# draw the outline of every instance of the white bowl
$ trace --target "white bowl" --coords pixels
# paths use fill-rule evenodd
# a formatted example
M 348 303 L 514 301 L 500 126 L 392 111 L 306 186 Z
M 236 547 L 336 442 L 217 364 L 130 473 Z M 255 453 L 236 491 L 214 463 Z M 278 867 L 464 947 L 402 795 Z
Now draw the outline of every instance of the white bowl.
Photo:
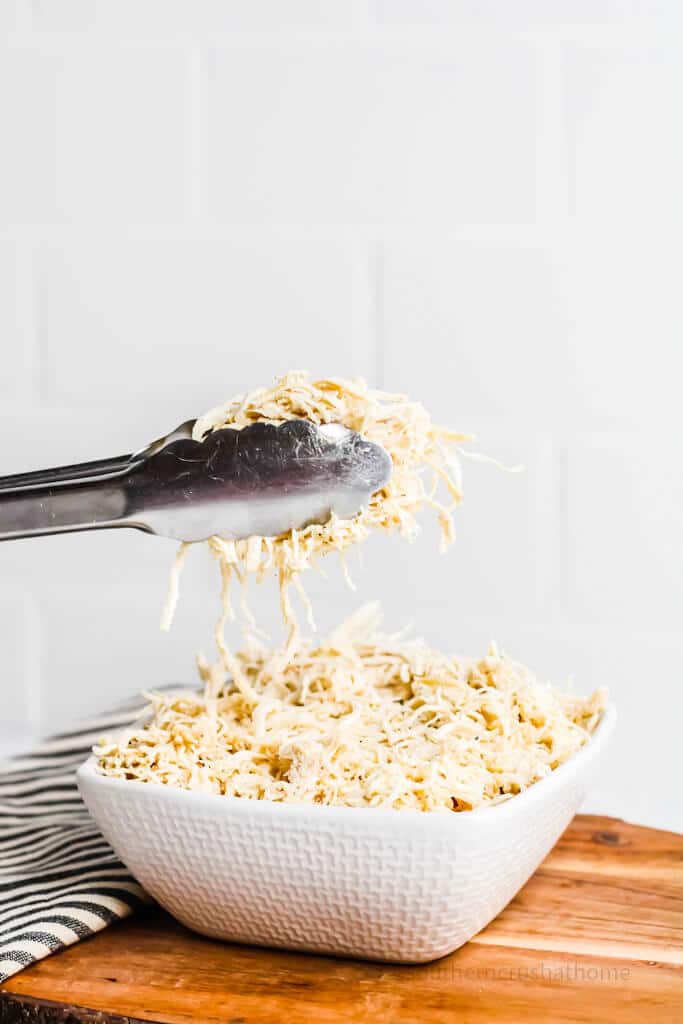
M 276 803 L 192 792 L 161 785 L 114 779 L 98 774 L 92 757 L 78 770 L 78 783 L 85 803 L 109 843 L 146 890 L 181 923 L 205 935 L 237 942 L 396 962 L 424 962 L 443 956 L 465 943 L 501 911 L 546 856 L 579 807 L 614 724 L 615 712 L 609 707 L 592 738 L 576 755 L 546 778 L 503 804 L 460 814 Z

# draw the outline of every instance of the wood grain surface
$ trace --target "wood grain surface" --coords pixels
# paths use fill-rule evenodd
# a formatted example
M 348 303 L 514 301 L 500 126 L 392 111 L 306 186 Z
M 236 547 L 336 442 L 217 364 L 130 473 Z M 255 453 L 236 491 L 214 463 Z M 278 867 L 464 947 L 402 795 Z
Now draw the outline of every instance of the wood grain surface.
M 673 1024 L 683 1020 L 683 836 L 639 827 L 608 818 L 578 816 L 528 884 L 499 917 L 462 949 L 425 967 L 384 965 L 225 944 L 192 934 L 159 910 L 123 923 L 44 960 L 10 979 L 0 992 L 0 1024 L 131 1024 L 154 1021 L 160 1024 L 303 1024 L 312 1020 L 322 1024 L 427 1024 L 497 1022 L 533 1024 L 592 1022 Z

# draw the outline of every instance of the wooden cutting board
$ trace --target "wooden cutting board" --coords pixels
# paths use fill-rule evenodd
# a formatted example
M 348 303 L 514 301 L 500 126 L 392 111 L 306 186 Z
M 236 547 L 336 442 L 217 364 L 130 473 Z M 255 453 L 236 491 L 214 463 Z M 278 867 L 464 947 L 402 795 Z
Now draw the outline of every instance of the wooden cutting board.
M 39 963 L 13 977 L 0 992 L 0 1024 L 130 1024 L 153 1021 L 162 1024 L 304 1024 L 312 1020 L 320 1024 L 426 1024 L 495 1022 L 556 1024 L 586 1022 L 674 1024 L 683 1021 L 683 836 L 626 824 L 614 819 L 579 815 L 528 884 L 498 918 L 460 951 L 426 966 L 392 966 L 224 944 L 192 934 L 159 910 L 120 924 Z

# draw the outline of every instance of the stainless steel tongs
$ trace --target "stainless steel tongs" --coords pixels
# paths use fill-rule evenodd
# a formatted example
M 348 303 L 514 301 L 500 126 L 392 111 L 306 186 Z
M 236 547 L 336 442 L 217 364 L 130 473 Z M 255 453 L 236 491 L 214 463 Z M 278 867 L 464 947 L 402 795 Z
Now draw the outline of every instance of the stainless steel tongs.
M 314 523 L 325 523 L 333 513 L 340 518 L 352 518 L 390 478 L 391 461 L 384 448 L 337 424 L 319 426 L 299 418 L 276 425 L 257 423 L 242 429 L 225 428 L 213 431 L 200 441 L 191 439 L 195 421 L 187 421 L 169 434 L 131 455 L 48 470 L 0 477 L 0 540 L 103 528 L 130 527 L 182 541 L 199 541 L 215 534 L 227 539 L 240 539 L 254 535 L 273 536 Z

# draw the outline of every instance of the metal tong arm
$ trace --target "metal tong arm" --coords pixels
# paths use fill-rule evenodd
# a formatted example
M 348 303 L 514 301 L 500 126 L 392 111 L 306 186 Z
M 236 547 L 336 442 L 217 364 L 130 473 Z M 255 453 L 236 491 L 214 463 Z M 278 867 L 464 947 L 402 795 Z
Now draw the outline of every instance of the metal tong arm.
M 0 496 L 5 492 L 11 492 L 29 488 L 50 487 L 95 478 L 101 479 L 126 472 L 141 461 L 136 455 L 128 454 L 118 457 L 93 461 L 45 470 L 41 470 L 0 477 Z
M 191 437 L 195 421 L 189 420 L 137 452 L 113 458 L 0 477 L 0 541 L 49 534 L 130 525 L 145 529 L 143 524 L 131 521 L 126 515 L 129 505 L 125 487 L 129 474 L 174 441 Z
M 41 535 L 127 525 L 125 521 L 127 502 L 123 484 L 130 471 L 141 463 L 132 456 L 127 456 L 0 478 L 0 541 Z

